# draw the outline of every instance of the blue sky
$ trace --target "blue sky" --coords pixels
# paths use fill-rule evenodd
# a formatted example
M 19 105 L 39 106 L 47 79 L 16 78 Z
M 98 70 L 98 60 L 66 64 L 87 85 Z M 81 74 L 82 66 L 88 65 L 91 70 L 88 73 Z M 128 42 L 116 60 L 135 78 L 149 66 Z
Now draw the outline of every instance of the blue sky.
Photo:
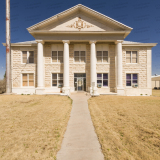
M 41 21 L 50 17 L 71 7 L 78 4 L 82 4 L 93 9 L 114 19 L 120 22 L 133 28 L 133 29 L 129 36 L 124 40 L 141 42 L 148 43 L 158 43 L 158 45 L 152 48 L 152 75 L 156 73 L 156 74 L 160 74 L 160 1 L 156 0 L 133 0 L 135 1 L 123 0 L 119 1 L 119 0 L 110 1 L 102 0 L 94 0 L 90 1 L 82 0 L 77 1 L 69 0 L 65 1 L 59 0 L 60 1 L 54 0 L 29 0 L 25 1 L 19 0 L 11 0 L 11 42 L 13 43 L 17 42 L 34 40 L 34 38 L 30 35 L 26 29 L 27 28 Z M 0 78 L 2 78 L 5 72 L 6 60 L 5 51 L 5 47 L 1 44 L 5 42 L 5 12 L 6 14 L 5 7 L 5 0 L 1 0 L 0 3 L 0 63 Z

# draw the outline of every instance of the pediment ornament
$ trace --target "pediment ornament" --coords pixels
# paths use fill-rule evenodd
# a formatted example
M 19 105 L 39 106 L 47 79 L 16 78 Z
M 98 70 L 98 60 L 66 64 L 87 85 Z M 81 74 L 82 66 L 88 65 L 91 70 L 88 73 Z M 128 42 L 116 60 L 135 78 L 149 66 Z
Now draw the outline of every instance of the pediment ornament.
M 65 26 L 71 28 L 77 28 L 80 32 L 81 29 L 86 28 L 95 27 L 92 25 L 86 24 L 86 22 L 82 21 L 81 18 L 80 16 L 77 21 L 76 20 L 73 24 Z

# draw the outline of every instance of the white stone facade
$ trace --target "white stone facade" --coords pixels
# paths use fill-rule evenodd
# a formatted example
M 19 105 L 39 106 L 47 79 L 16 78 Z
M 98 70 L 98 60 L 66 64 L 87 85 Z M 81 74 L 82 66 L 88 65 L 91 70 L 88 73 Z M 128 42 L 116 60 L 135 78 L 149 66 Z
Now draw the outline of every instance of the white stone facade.
M 82 5 L 78 5 L 59 14 L 57 20 L 57 15 L 52 17 L 29 28 L 28 29 L 29 33 L 33 35 L 35 39 L 35 41 L 17 43 L 11 44 L 11 61 L 12 83 L 12 92 L 19 94 L 57 94 L 68 95 L 72 92 L 79 90 L 84 90 L 94 96 L 101 94 L 112 94 L 112 93 L 120 95 L 152 95 L 151 76 L 151 48 L 157 44 L 151 43 L 141 43 L 125 41 L 123 40 L 129 33 L 133 29 L 110 18 L 88 8 Z M 34 63 L 23 63 L 23 51 L 34 51 Z M 127 74 L 137 74 L 138 77 L 136 87 L 126 85 Z M 31 83 L 23 80 L 23 74 L 29 77 L 32 73 L 34 76 L 34 85 L 30 87 L 22 85 L 25 83 Z M 136 63 L 127 63 L 128 51 L 132 53 L 136 52 Z M 63 82 L 63 86 L 59 87 L 54 85 L 55 81 L 53 75 L 57 76 L 57 83 Z M 99 79 L 97 74 L 104 77 Z M 75 77 L 81 73 L 82 77 Z M 134 79 L 128 81 L 135 83 Z M 59 77 L 63 74 L 63 78 Z M 57 61 L 55 57 L 57 54 Z

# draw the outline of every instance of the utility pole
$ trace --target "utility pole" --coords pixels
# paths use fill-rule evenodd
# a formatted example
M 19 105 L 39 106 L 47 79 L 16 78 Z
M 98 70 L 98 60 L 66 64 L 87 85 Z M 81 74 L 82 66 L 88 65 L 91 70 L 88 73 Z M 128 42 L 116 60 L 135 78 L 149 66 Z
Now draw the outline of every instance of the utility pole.
M 10 45 L 10 0 L 6 0 L 6 93 L 11 93 L 11 64 L 10 66 L 11 61 L 10 58 L 11 58 L 10 54 L 11 56 L 10 52 L 11 54 Z

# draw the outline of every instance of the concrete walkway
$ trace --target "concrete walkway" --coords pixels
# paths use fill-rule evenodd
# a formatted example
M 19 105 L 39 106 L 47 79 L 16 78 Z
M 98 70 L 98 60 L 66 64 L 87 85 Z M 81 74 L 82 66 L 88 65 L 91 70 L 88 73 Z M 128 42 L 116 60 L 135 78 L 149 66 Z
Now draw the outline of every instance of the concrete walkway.
M 90 96 L 86 96 L 86 93 L 82 92 L 78 93 L 74 93 L 70 96 L 73 100 L 73 107 L 71 112 L 71 116 L 68 123 L 67 129 L 65 133 L 61 148 L 57 155 L 57 160 L 104 160 L 104 157 L 102 153 L 101 149 L 96 133 L 95 133 L 88 106 L 87 100 L 91 97 Z

